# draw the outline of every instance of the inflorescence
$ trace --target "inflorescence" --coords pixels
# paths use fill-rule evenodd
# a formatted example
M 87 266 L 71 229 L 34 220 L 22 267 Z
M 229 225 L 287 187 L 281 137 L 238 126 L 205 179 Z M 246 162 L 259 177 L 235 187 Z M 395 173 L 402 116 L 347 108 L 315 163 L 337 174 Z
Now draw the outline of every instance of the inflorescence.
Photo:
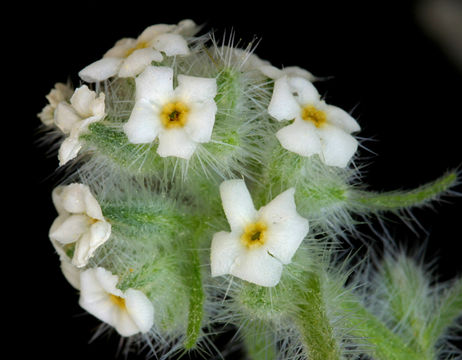
M 61 183 L 51 194 L 58 214 L 48 234 L 61 262 L 62 272 L 71 285 L 80 291 L 80 306 L 126 339 L 128 344 L 151 349 L 151 354 L 163 358 L 194 349 L 212 358 L 214 333 L 230 326 L 238 330 L 236 338 L 251 359 L 345 359 L 367 355 L 374 359 L 431 359 L 459 352 L 451 350 L 449 333 L 462 313 L 462 280 L 434 285 L 426 267 L 401 251 L 389 251 L 381 264 L 359 267 L 341 252 L 344 238 L 354 234 L 359 219 L 389 211 L 399 213 L 447 195 L 458 180 L 456 171 L 414 190 L 375 194 L 361 183 L 357 133 L 361 127 L 349 113 L 324 101 L 315 86 L 319 78 L 299 67 L 278 68 L 254 54 L 254 47 L 237 48 L 231 40 L 220 45 L 212 34 L 197 35 L 201 27 L 188 19 L 173 25 L 151 25 L 136 38 L 122 38 L 98 60 L 78 72 L 84 84 L 74 90 L 70 84 L 57 83 L 47 97 L 48 103 L 39 115 L 49 138 L 57 143 L 59 166 L 67 170 Z

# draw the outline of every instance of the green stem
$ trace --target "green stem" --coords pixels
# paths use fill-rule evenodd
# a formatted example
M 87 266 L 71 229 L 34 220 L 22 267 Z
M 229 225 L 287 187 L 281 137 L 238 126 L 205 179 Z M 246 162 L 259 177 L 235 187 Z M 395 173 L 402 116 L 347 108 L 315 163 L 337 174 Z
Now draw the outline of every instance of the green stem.
M 196 344 L 199 338 L 201 331 L 204 312 L 203 309 L 205 296 L 202 284 L 201 265 L 199 255 L 197 250 L 198 246 L 198 241 L 204 233 L 205 227 L 203 226 L 198 226 L 197 230 L 196 230 L 191 242 L 191 248 L 189 251 L 189 258 L 190 260 L 188 268 L 187 266 L 186 283 L 189 288 L 189 306 L 188 321 L 186 335 L 186 339 L 183 346 L 188 350 L 193 348 Z
M 333 360 L 340 359 L 340 354 L 331 325 L 325 311 L 320 279 L 316 274 L 312 273 L 307 276 L 305 283 L 303 283 L 304 287 L 299 289 L 299 294 L 301 298 L 300 303 L 295 305 L 295 322 L 300 332 L 307 356 L 311 360 Z
M 457 181 L 457 172 L 452 171 L 436 180 L 409 191 L 394 191 L 383 193 L 371 193 L 364 191 L 360 191 L 350 190 L 348 193 L 349 201 L 372 211 L 377 210 L 382 211 L 393 210 L 397 210 L 425 204 L 432 200 L 434 200 L 450 189 Z
M 250 320 L 241 326 L 241 331 L 243 335 L 244 344 L 248 357 L 252 360 L 272 360 L 277 358 L 277 351 L 274 337 L 270 329 L 263 321 L 255 320 Z

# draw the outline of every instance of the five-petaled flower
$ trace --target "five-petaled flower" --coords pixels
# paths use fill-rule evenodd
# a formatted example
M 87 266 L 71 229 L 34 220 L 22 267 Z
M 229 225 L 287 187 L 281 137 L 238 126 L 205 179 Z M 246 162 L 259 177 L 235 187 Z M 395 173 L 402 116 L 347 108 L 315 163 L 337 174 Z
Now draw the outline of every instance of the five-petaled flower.
M 90 191 L 89 187 L 85 185 L 76 183 L 65 186 L 59 186 L 53 190 L 52 198 L 58 214 L 50 229 L 49 236 L 62 259 L 64 254 L 71 254 L 72 262 L 73 265 L 80 268 L 85 266 L 96 250 L 100 246 L 108 240 L 111 233 L 111 226 L 104 218 L 99 204 Z
M 356 151 L 358 146 L 357 140 L 349 134 L 360 130 L 359 124 L 346 112 L 339 108 L 325 103 L 312 83 L 305 78 L 288 76 L 283 76 L 275 81 L 273 93 L 268 109 L 269 114 L 279 121 L 288 120 L 294 120 L 294 122 L 278 131 L 276 135 L 279 141 L 284 148 L 299 155 L 308 157 L 317 154 L 328 166 L 346 167 L 349 161 Z
M 154 61 L 159 62 L 163 60 L 162 52 L 167 56 L 188 55 L 190 51 L 184 36 L 192 36 L 197 32 L 198 27 L 193 21 L 188 19 L 180 22 L 176 25 L 159 24 L 151 26 L 145 29 L 137 39 L 131 38 L 124 38 L 118 41 L 115 46 L 105 53 L 103 58 L 89 65 L 80 71 L 79 75 L 84 81 L 91 82 L 95 82 L 102 81 L 116 75 L 120 77 L 134 77 L 140 73 L 149 65 Z
M 119 280 L 118 276 L 101 267 L 84 270 L 80 276 L 80 298 L 79 303 L 81 307 L 102 321 L 112 326 L 123 336 L 130 336 L 135 334 L 148 332 L 153 325 L 154 319 L 154 308 L 152 303 L 142 291 L 130 288 L 123 292 L 116 287 Z
M 277 285 L 281 277 L 283 265 L 290 263 L 293 256 L 308 232 L 309 228 L 308 221 L 297 213 L 294 198 L 295 189 L 291 188 L 281 193 L 269 203 L 257 211 L 254 207 L 250 194 L 243 180 L 227 180 L 220 185 L 220 192 L 224 211 L 232 232 L 219 232 L 214 235 L 211 247 L 211 272 L 213 277 L 230 274 L 261 286 L 270 287 Z
M 69 135 L 62 143 L 59 150 L 58 155 L 59 162 L 61 166 L 76 157 L 82 146 L 79 140 L 80 134 L 86 131 L 89 125 L 94 122 L 99 121 L 105 117 L 105 96 L 103 92 L 97 96 L 96 92 L 91 90 L 85 85 L 76 89 L 70 100 L 70 104 L 63 101 L 56 106 L 54 119 L 56 125 L 65 135 Z
M 136 79 L 136 102 L 128 121 L 124 126 L 124 131 L 130 142 L 135 144 L 152 143 L 158 136 L 159 142 L 157 152 L 161 157 L 172 156 L 188 159 L 193 155 L 198 143 L 210 142 L 217 108 L 214 98 L 217 92 L 216 78 L 205 78 L 182 75 L 177 76 L 178 86 L 173 90 L 173 68 L 149 66 Z

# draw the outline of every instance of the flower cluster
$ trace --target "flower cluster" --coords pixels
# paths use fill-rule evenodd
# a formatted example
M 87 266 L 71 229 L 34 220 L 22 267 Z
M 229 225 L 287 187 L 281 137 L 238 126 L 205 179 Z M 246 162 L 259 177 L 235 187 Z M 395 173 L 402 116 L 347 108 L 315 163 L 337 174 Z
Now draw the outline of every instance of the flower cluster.
M 217 113 L 231 110 L 220 108 L 219 98 L 224 89 L 219 89 L 220 74 L 214 76 L 208 71 L 202 76 L 181 73 L 181 69 L 173 65 L 182 59 L 198 55 L 190 49 L 190 41 L 199 28 L 192 20 L 185 20 L 176 25 L 151 25 L 137 38 L 123 38 L 99 60 L 79 71 L 79 77 L 88 83 L 115 81 L 130 78 L 134 79 L 133 105 L 120 129 L 128 144 L 154 146 L 156 154 L 161 158 L 173 157 L 189 161 L 196 152 L 199 145 L 217 141 L 215 124 L 224 120 Z M 155 298 L 150 300 L 140 290 L 130 289 L 124 292 L 117 288 L 118 277 L 102 267 L 89 267 L 89 262 L 107 241 L 106 249 L 111 247 L 111 222 L 103 216 L 100 206 L 87 185 L 78 182 L 54 189 L 53 200 L 59 215 L 51 227 L 49 236 L 61 258 L 63 272 L 72 285 L 81 291 L 80 305 L 89 312 L 115 328 L 123 337 L 148 331 L 152 328 Z M 213 278 L 228 274 L 267 288 L 279 284 L 284 264 L 289 264 L 308 232 L 308 220 L 297 213 L 295 202 L 295 188 L 286 189 L 259 210 L 255 210 L 250 194 L 243 180 L 225 180 L 220 185 L 222 204 L 232 232 L 215 232 L 210 245 L 210 273 Z M 264 110 L 270 117 L 265 121 L 294 121 L 273 134 L 283 148 L 304 157 L 316 155 L 329 166 L 346 167 L 357 149 L 357 141 L 349 134 L 360 129 L 354 119 L 341 109 L 327 105 L 322 101 L 312 82 L 316 79 L 310 72 L 297 67 L 277 68 L 247 51 L 230 47 L 217 47 L 214 51 L 218 57 L 227 57 L 228 66 L 232 63 L 241 64 L 239 71 L 253 73 L 258 77 L 274 81 L 274 89 Z M 112 111 L 103 91 L 97 92 L 84 85 L 72 91 L 69 86 L 58 84 L 47 97 L 49 103 L 39 115 L 45 125 L 57 127 L 64 136 L 58 155 L 60 165 L 64 165 L 76 157 L 85 145 L 82 136 L 89 133 L 90 124 L 110 121 L 109 115 Z M 260 124 L 270 129 L 274 126 Z
M 354 161 L 359 146 L 354 134 L 361 128 L 349 113 L 324 101 L 314 85 L 319 78 L 299 67 L 278 68 L 254 54 L 252 48 L 242 49 L 218 45 L 213 36 L 195 36 L 200 27 L 191 20 L 184 20 L 175 25 L 161 24 L 150 26 L 137 37 L 121 39 L 99 59 L 78 72 L 85 84 L 74 89 L 59 82 L 47 97 L 48 103 L 38 116 L 46 127 L 61 134 L 58 153 L 59 166 L 75 165 L 51 195 L 58 214 L 49 231 L 49 237 L 60 258 L 62 272 L 71 285 L 80 291 L 80 306 L 125 337 L 143 335 L 143 341 L 165 341 L 164 354 L 196 348 L 217 322 L 233 323 L 250 337 L 276 334 L 273 346 L 299 341 L 294 347 L 322 354 L 320 358 L 339 358 L 340 345 L 365 336 L 365 332 L 354 333 L 336 343 L 333 333 L 339 329 L 360 327 L 338 309 L 352 308 L 345 305 L 335 307 L 344 292 L 350 294 L 345 275 L 331 269 L 344 229 L 352 229 L 351 213 L 377 213 L 400 202 L 410 204 L 408 195 L 393 193 L 391 203 L 385 195 L 378 197 L 356 186 L 351 180 L 359 178 Z M 455 181 L 454 177 L 447 177 L 421 189 L 420 196 L 410 196 L 421 201 L 437 196 Z M 295 331 L 301 334 L 292 340 L 276 338 Z M 255 347 L 262 343 L 261 339 L 247 341 L 246 346 Z M 280 351 L 288 357 L 294 355 L 287 348 Z

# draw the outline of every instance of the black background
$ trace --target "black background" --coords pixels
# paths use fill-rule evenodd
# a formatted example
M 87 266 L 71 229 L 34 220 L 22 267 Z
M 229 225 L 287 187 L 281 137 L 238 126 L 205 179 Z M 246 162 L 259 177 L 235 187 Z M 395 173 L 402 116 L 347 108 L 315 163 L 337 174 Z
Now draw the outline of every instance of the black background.
M 187 17 L 205 25 L 205 30 L 217 29 L 218 36 L 233 29 L 244 45 L 255 36 L 260 40 L 256 54 L 278 66 L 298 65 L 320 76 L 333 76 L 330 80 L 317 85 L 327 102 L 352 112 L 362 126 L 361 137 L 375 139 L 363 143 L 377 155 L 370 159 L 363 178 L 375 190 L 407 189 L 431 180 L 460 165 L 462 156 L 460 131 L 462 74 L 437 43 L 423 31 L 416 19 L 415 3 L 411 1 L 383 2 L 360 2 L 306 1 L 301 5 L 294 2 L 283 2 L 258 4 L 218 1 L 213 3 L 195 2 L 188 5 L 173 1 L 163 5 L 157 2 L 94 3 L 88 2 L 28 7 L 13 6 L 4 16 L 14 20 L 3 30 L 6 40 L 3 56 L 6 60 L 3 88 L 8 90 L 1 108 L 7 111 L 3 122 L 8 125 L 2 137 L 7 145 L 3 152 L 9 168 L 4 177 L 8 183 L 3 188 L 8 217 L 4 222 L 4 265 L 2 296 L 8 303 L 3 310 L 12 315 L 6 327 L 10 345 L 20 358 L 28 356 L 58 357 L 69 359 L 113 359 L 117 350 L 118 336 L 100 338 L 87 345 L 99 322 L 79 308 L 77 292 L 62 277 L 58 259 L 48 239 L 48 229 L 56 215 L 51 200 L 51 191 L 59 177 L 52 175 L 57 167 L 56 157 L 47 157 L 45 150 L 37 145 L 39 120 L 36 115 L 46 104 L 45 96 L 56 82 L 64 82 L 69 78 L 78 86 L 77 71 L 96 60 L 120 38 L 137 36 L 147 26 L 157 23 L 175 23 Z M 410 246 L 428 242 L 426 255 L 428 262 L 437 259 L 439 277 L 445 280 L 461 273 L 460 246 L 462 239 L 460 228 L 462 198 L 452 198 L 449 204 L 437 204 L 433 210 L 419 210 L 414 212 L 427 232 L 419 231 L 417 237 L 396 219 L 388 228 L 398 242 Z M 371 158 L 372 153 L 362 149 L 360 155 Z

